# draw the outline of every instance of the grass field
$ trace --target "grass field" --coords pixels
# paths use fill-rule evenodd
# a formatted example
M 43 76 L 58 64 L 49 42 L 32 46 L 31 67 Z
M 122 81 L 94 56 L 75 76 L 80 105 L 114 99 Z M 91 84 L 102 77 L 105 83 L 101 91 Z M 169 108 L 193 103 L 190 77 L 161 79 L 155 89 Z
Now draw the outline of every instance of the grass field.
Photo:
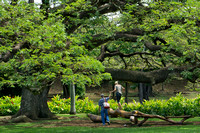
M 147 124 L 143 125 L 145 126 L 139 127 L 135 125 L 134 125 L 127 127 L 125 127 L 121 126 L 120 128 L 116 127 L 110 127 L 112 124 L 112 121 L 119 120 L 117 121 L 122 121 L 128 123 L 129 121 L 122 118 L 111 118 L 111 125 L 103 127 L 100 122 L 94 125 L 96 126 L 91 126 L 83 127 L 80 122 L 79 124 L 81 124 L 78 126 L 71 126 L 65 123 L 74 123 L 72 122 L 76 120 L 76 116 L 78 119 L 85 120 L 89 120 L 87 119 L 86 114 L 82 114 L 72 115 L 65 114 L 61 115 L 57 115 L 62 118 L 66 118 L 68 119 L 54 120 L 46 120 L 36 121 L 29 123 L 8 123 L 6 124 L 0 123 L 0 133 L 108 133 L 106 132 L 113 133 L 164 133 L 199 133 L 200 129 L 200 126 L 195 124 L 195 122 L 200 121 L 200 117 L 197 117 L 189 119 L 185 125 L 173 125 L 167 124 L 163 125 L 157 124 L 159 125 L 153 124 L 155 125 Z M 156 119 L 151 120 L 159 123 L 160 120 Z
M 64 127 L 42 128 L 43 127 L 37 128 L 25 127 L 24 125 L 22 126 L 19 125 L 14 127 L 12 126 L 6 126 L 2 128 L 1 129 L 0 131 L 3 133 L 108 133 L 106 132 L 113 133 L 199 133 L 200 129 L 200 126 L 194 126 L 190 125 L 186 126 L 168 127 L 150 127 L 132 128 L 105 128 L 99 127 L 101 128 L 80 127 L 71 127 L 73 126 L 68 127 Z

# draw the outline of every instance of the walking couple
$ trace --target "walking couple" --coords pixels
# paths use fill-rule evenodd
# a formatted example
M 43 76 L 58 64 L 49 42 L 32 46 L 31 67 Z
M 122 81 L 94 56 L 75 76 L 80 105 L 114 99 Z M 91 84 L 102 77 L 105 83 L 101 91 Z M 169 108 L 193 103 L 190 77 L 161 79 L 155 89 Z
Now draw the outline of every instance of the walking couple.
M 105 98 L 103 93 L 102 95 L 101 93 L 101 99 L 100 99 L 98 104 L 99 106 L 99 113 L 101 108 L 101 117 L 103 125 L 105 125 L 105 121 L 106 122 L 110 125 L 110 122 L 108 114 L 108 109 L 105 109 L 103 105 L 103 103 L 108 101 L 110 98 L 112 92 L 116 92 L 117 101 L 119 109 L 122 109 L 122 107 L 120 103 L 120 101 L 122 93 L 122 89 L 125 89 L 123 86 L 118 83 L 118 81 L 115 81 L 115 83 L 114 90 L 109 92 L 109 96 Z M 106 121 L 105 119 L 106 117 Z

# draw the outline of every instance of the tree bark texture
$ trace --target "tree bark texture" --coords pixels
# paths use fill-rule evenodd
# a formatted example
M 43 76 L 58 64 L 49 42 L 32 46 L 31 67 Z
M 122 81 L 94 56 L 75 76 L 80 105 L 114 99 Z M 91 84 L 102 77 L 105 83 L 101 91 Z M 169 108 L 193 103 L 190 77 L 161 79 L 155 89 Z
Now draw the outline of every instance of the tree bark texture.
M 69 89 L 71 89 L 67 86 L 69 85 L 63 85 L 63 98 L 69 99 L 68 98 L 70 97 L 70 93 Z
M 151 84 L 143 83 L 139 83 L 138 85 L 138 89 L 139 95 L 138 93 L 139 97 L 139 100 L 141 104 L 145 101 L 143 100 L 149 100 L 149 97 L 151 93 L 152 89 L 152 85 Z
M 70 114 L 76 114 L 75 101 L 75 86 L 72 82 L 70 86 L 70 91 L 71 103 Z
M 134 111 L 132 112 L 133 114 L 136 118 L 136 120 L 138 116 L 139 117 L 145 118 L 143 120 L 138 123 L 139 124 L 135 123 L 136 124 L 139 126 L 141 126 L 150 118 L 157 118 L 163 120 L 172 124 L 183 124 L 185 121 L 186 120 L 193 117 L 194 116 L 189 115 L 183 116 L 172 116 L 166 117 L 158 115 L 146 114 L 139 111 Z M 169 118 L 181 118 L 183 119 L 179 121 L 175 121 Z
M 144 92 L 143 88 L 143 84 L 141 83 L 138 84 L 138 89 L 139 101 L 142 105 L 143 102 L 143 90 Z
M 128 83 L 126 81 L 125 86 L 125 101 L 128 105 Z
M 113 80 L 125 81 L 129 81 L 135 83 L 151 83 L 152 85 L 164 82 L 167 78 L 168 78 L 169 74 L 173 73 L 177 73 L 178 74 L 185 70 L 187 67 L 191 67 L 189 66 L 185 66 L 181 67 L 174 68 L 166 67 L 158 70 L 156 70 L 149 72 L 132 71 L 130 70 L 120 69 L 106 68 L 105 71 L 111 74 Z
M 34 0 L 28 0 L 28 3 L 34 3 Z
M 48 86 L 46 89 L 45 87 L 41 94 L 35 95 L 29 90 L 24 88 L 23 90 L 22 88 L 22 94 L 21 105 L 19 111 L 12 117 L 14 118 L 19 116 L 24 115 L 31 119 L 48 118 L 53 118 L 54 116 L 49 109 L 48 105 L 47 104 L 47 95 L 50 88 Z
M 130 116 L 133 116 L 132 112 L 129 112 L 117 109 L 118 110 L 108 109 L 108 114 L 113 118 L 115 118 L 119 116 L 124 118 L 128 118 L 129 120 Z M 87 116 L 94 122 L 102 122 L 101 117 L 100 115 L 88 114 Z
M 115 99 L 116 101 L 115 92 L 113 92 L 112 95 L 113 99 Z M 113 82 L 112 87 L 114 91 L 114 88 L 115 84 Z
M 185 121 L 186 120 L 193 117 L 193 116 L 188 115 L 186 116 L 177 116 L 165 117 L 158 115 L 154 115 L 142 113 L 143 112 L 137 111 L 129 112 L 121 110 L 114 110 L 110 109 L 109 111 L 108 109 L 108 112 L 111 117 L 116 117 L 120 116 L 121 117 L 130 119 L 130 121 L 139 126 L 141 126 L 150 118 L 157 118 L 163 120 L 172 124 L 183 124 Z M 101 122 L 101 116 L 98 115 L 88 114 L 88 117 L 94 122 Z M 179 121 L 175 121 L 169 118 L 183 118 Z M 139 121 L 138 120 L 139 116 L 140 118 L 144 118 L 143 120 Z

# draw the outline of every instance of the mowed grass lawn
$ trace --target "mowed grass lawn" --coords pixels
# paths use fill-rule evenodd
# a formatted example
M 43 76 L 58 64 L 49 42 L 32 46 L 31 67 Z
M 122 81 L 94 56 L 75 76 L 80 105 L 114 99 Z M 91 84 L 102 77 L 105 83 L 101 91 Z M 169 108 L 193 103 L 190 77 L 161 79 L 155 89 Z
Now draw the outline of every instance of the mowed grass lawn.
M 200 117 L 190 118 L 192 119 L 187 120 L 185 125 L 175 125 L 177 126 L 171 125 L 163 125 L 165 126 L 159 125 L 160 126 L 146 124 L 146 125 L 139 127 L 135 125 L 134 125 L 130 127 L 123 127 L 123 126 L 119 128 L 115 127 L 107 127 L 109 126 L 104 127 L 103 128 L 99 122 L 100 126 L 98 127 L 93 127 L 73 126 L 66 126 L 68 125 L 62 126 L 57 123 L 57 124 L 54 123 L 61 121 L 63 122 L 68 121 L 72 122 L 75 118 L 71 116 L 73 115 L 64 114 L 62 115 L 57 115 L 63 117 L 68 117 L 68 119 L 56 120 L 46 120 L 36 121 L 29 123 L 8 123 L 6 124 L 0 123 L 0 133 L 133 133 L 183 133 L 199 133 L 200 131 L 200 124 L 197 125 L 194 123 L 200 121 Z M 88 117 L 84 114 L 77 114 L 78 119 L 87 120 L 88 120 Z M 130 122 L 126 119 L 120 118 L 111 118 L 111 123 L 112 125 L 112 120 L 117 120 Z M 158 119 L 151 119 L 151 121 L 161 121 Z

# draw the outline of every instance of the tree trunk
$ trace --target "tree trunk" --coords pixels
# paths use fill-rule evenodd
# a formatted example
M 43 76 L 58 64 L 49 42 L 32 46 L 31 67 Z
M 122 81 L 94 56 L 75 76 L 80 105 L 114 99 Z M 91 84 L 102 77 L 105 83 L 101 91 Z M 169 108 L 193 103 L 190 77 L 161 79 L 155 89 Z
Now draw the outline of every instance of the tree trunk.
M 75 101 L 75 86 L 72 82 L 70 85 L 70 91 L 71 103 L 70 114 L 76 114 Z
M 69 88 L 68 85 L 63 85 L 63 98 L 64 98 L 68 99 L 70 96 Z
M 44 14 L 46 17 L 47 19 L 48 17 L 48 10 L 50 7 L 50 5 L 49 0 L 41 0 L 42 2 L 41 7 L 40 5 L 40 9 L 43 9 L 45 11 Z
M 112 98 L 116 100 L 115 96 L 115 92 L 112 93 Z M 113 82 L 112 87 L 114 91 L 115 84 Z
M 28 3 L 34 3 L 34 0 L 28 0 Z
M 162 83 L 162 91 L 164 91 L 164 83 Z
M 128 105 L 128 83 L 126 81 L 125 85 L 126 83 L 125 88 L 125 101 Z
M 144 89 L 144 98 L 145 100 L 149 100 L 149 95 L 150 95 L 149 91 L 150 87 L 150 84 L 145 84 Z
M 150 88 L 148 88 L 149 96 L 153 96 L 152 97 L 154 96 L 153 91 L 152 85 L 150 83 L 148 87 Z
M 15 6 L 16 5 L 17 5 L 18 0 L 11 0 L 11 5 Z
M 151 84 L 143 83 L 139 83 L 138 85 L 139 99 L 139 100 L 141 104 L 145 101 L 143 100 L 149 100 L 149 97 L 152 90 L 152 88 Z
M 138 86 L 139 97 L 139 101 L 142 105 L 143 101 L 143 83 L 139 83 Z
M 34 95 L 30 90 L 26 89 L 22 89 L 22 96 L 20 110 L 13 116 L 14 118 L 22 115 L 26 115 L 27 117 L 31 119 L 48 118 L 55 118 L 55 114 L 54 116 L 49 109 L 48 105 L 47 104 L 47 95 L 49 91 L 50 87 L 45 87 L 47 88 L 44 88 L 43 92 L 40 93 L 42 94 Z

